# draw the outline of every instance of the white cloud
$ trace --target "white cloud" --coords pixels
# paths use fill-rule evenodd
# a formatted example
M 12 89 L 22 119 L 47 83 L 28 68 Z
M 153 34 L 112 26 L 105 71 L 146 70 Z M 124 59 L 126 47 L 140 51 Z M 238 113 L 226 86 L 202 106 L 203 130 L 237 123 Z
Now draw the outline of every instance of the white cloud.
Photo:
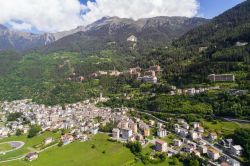
M 59 31 L 72 29 L 81 24 L 83 24 L 83 20 L 79 14 L 83 7 L 78 0 L 0 0 L 0 23 L 8 23 L 14 20 L 22 21 L 24 26 L 25 25 L 29 24 L 34 27 L 41 31 Z M 19 29 L 23 26 L 17 26 L 17 22 L 13 27 L 14 28 L 18 27 Z
M 22 22 L 24 23 L 19 23 L 12 21 L 10 21 L 9 24 L 13 29 L 20 30 L 31 30 L 32 29 L 32 25 L 27 23 Z
M 72 29 L 80 25 L 85 25 L 93 22 L 105 16 L 116 16 L 124 18 L 131 18 L 135 19 L 158 16 L 184 16 L 191 17 L 196 15 L 199 7 L 198 0 L 97 0 L 94 2 L 88 1 L 87 5 L 80 4 L 79 0 L 0 0 L 0 23 L 7 23 L 14 28 L 19 30 L 24 29 L 28 30 L 34 27 L 41 31 L 48 31 L 52 32 Z M 80 12 L 84 10 L 88 13 L 81 16 Z M 15 21 L 20 21 L 23 23 L 19 24 Z
M 96 0 L 96 2 L 87 2 L 86 8 L 90 11 L 85 15 L 83 17 L 86 23 L 90 23 L 104 16 L 118 16 L 124 18 L 131 18 L 135 19 L 159 16 L 184 16 L 191 17 L 196 15 L 199 8 L 199 4 L 197 0 Z

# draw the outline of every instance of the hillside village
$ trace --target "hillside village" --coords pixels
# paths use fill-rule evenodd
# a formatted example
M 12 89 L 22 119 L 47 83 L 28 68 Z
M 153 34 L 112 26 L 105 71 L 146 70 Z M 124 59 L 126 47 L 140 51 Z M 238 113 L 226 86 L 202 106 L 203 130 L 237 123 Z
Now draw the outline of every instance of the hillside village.
M 131 117 L 129 113 L 131 111 L 126 108 L 119 108 L 115 109 L 107 108 L 99 108 L 95 106 L 96 102 L 109 100 L 101 96 L 93 102 L 87 101 L 65 105 L 65 107 L 58 106 L 48 107 L 44 105 L 39 105 L 29 100 L 24 100 L 9 102 L 4 102 L 0 104 L 1 113 L 2 117 L 1 120 L 5 125 L 0 128 L 0 135 L 2 138 L 6 137 L 10 137 L 16 134 L 17 130 L 21 130 L 26 135 L 30 129 L 30 125 L 37 125 L 41 126 L 41 132 L 59 130 L 67 130 L 68 132 L 61 136 L 60 141 L 61 145 L 64 146 L 76 140 L 82 141 L 86 141 L 91 138 L 91 135 L 95 135 L 99 133 L 105 133 L 109 135 L 111 140 L 123 143 L 138 142 L 144 147 L 148 146 L 150 144 L 154 145 L 151 155 L 154 156 L 155 152 L 163 153 L 169 157 L 187 153 L 194 155 L 205 160 L 209 160 L 210 165 L 226 164 L 226 163 L 232 166 L 239 166 L 240 164 L 239 160 L 244 150 L 240 145 L 234 145 L 233 140 L 231 139 L 222 140 L 216 132 L 207 134 L 207 132 L 200 123 L 196 122 L 189 124 L 183 119 L 176 119 L 174 124 L 171 130 L 167 129 L 165 125 L 169 122 L 164 123 L 153 118 L 148 121 L 144 121 L 137 117 Z M 35 160 L 39 157 L 38 152 L 35 151 L 26 155 L 26 159 L 29 161 Z M 19 117 L 13 121 L 8 121 L 8 114 L 22 113 Z M 44 144 L 48 145 L 55 141 L 53 137 L 49 137 L 44 140 Z M 110 132 L 102 131 L 102 128 L 111 123 L 114 127 L 110 129 Z M 169 135 L 174 135 L 170 142 L 165 141 Z M 157 130 L 156 135 L 152 133 L 152 128 Z

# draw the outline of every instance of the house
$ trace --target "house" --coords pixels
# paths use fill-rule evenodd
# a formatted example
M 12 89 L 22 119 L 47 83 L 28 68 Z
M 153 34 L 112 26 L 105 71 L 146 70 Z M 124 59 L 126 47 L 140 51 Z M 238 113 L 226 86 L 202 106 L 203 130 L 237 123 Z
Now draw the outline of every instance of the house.
M 153 126 L 155 125 L 155 121 L 153 120 L 149 120 L 150 125 Z
M 161 152 L 167 152 L 167 143 L 163 141 L 158 139 L 158 140 L 155 141 L 155 150 Z
M 213 160 L 218 160 L 220 156 L 219 151 L 216 150 L 212 148 L 209 148 L 207 152 L 208 157 Z
M 66 135 L 61 136 L 61 140 L 63 143 L 63 145 L 66 145 L 74 141 L 74 137 L 73 136 L 69 134 L 64 134 Z
M 201 145 L 198 147 L 198 151 L 199 150 L 201 154 L 206 154 L 208 150 L 207 146 Z
M 230 82 L 235 81 L 235 75 L 233 74 L 212 74 L 208 76 L 208 79 L 212 82 Z
M 95 127 L 91 129 L 91 134 L 96 135 L 98 132 L 99 128 Z
M 151 128 L 148 127 L 144 128 L 143 132 L 145 137 L 146 137 L 150 136 L 150 129 Z
M 131 36 L 127 38 L 128 43 L 129 42 L 133 42 L 136 43 L 138 39 L 136 39 L 138 38 L 133 35 L 131 35 Z
M 180 129 L 179 135 L 182 137 L 187 137 L 188 135 L 188 130 L 184 129 Z
M 44 141 L 45 146 L 46 145 L 50 144 L 55 140 L 51 137 L 48 138 L 47 137 Z
M 88 139 L 87 135 L 83 135 L 79 137 L 79 140 L 82 142 L 84 142 L 88 140 Z
M 199 127 L 195 130 L 198 131 L 200 133 L 204 133 L 204 128 L 203 127 Z
M 186 92 L 188 95 L 194 95 L 196 92 L 195 88 L 189 88 L 191 89 L 187 89 Z
M 211 133 L 210 132 L 208 137 L 209 141 L 211 141 L 211 142 L 216 140 L 218 137 L 216 133 L 214 132 Z
M 142 77 L 138 77 L 137 80 L 140 81 L 153 84 L 156 84 L 158 80 L 156 76 L 144 76 Z
M 187 122 L 183 119 L 177 119 L 177 123 L 182 124 L 186 123 Z
M 200 127 L 200 123 L 196 122 L 193 123 L 193 128 L 196 129 Z
M 182 126 L 183 128 L 188 130 L 190 127 L 187 123 L 184 123 Z
M 151 66 L 150 65 L 149 70 L 152 70 L 156 72 L 160 72 L 161 70 L 161 69 L 160 65 L 154 65 L 156 66 Z
M 182 141 L 178 139 L 174 139 L 173 142 L 174 146 L 180 147 L 182 145 Z
M 133 134 L 131 129 L 121 129 L 122 137 L 122 138 L 127 140 L 128 139 L 133 135 L 131 134 Z
M 243 149 L 240 145 L 236 145 L 231 147 L 231 151 L 234 155 L 239 156 L 241 156 L 243 151 Z
M 119 139 L 120 137 L 120 130 L 118 128 L 114 128 L 112 131 L 112 138 L 115 139 Z
M 196 131 L 191 130 L 190 133 L 190 137 L 193 139 L 191 140 L 196 140 L 201 137 L 200 136 Z
M 132 122 L 130 123 L 129 123 L 128 127 L 131 129 L 134 134 L 136 134 L 138 132 L 137 123 Z
M 31 161 L 36 160 L 38 157 L 38 153 L 37 152 L 33 152 L 28 154 L 27 154 L 25 158 L 26 160 Z
M 167 136 L 167 131 L 165 129 L 161 128 L 159 130 L 158 128 L 157 135 L 157 136 L 162 138 Z

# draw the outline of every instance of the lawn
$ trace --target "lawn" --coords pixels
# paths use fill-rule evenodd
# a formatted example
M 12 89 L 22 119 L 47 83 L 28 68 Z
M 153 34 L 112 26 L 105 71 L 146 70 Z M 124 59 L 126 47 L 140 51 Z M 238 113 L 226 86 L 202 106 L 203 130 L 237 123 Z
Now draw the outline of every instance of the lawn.
M 233 134 L 234 130 L 240 128 L 250 128 L 250 124 L 248 123 L 242 123 L 230 122 L 222 121 L 218 121 L 212 122 L 204 121 L 202 122 L 204 127 L 210 131 L 214 131 L 220 133 L 224 136 L 231 134 Z
M 8 143 L 3 143 L 1 144 L 0 145 L 0 152 L 9 151 L 7 150 L 12 150 L 13 149 L 11 145 Z
M 44 152 L 40 153 L 39 159 L 35 161 L 31 162 L 27 162 L 22 160 L 11 162 L 4 164 L 0 164 L 0 166 L 10 166 L 8 165 L 15 166 L 55 166 L 93 166 L 121 166 L 134 161 L 134 155 L 125 147 L 122 144 L 108 141 L 108 135 L 97 135 L 90 141 L 82 143 L 77 141 L 71 144 L 61 147 L 54 147 Z M 93 148 L 93 144 L 94 146 L 96 148 Z
M 52 137 L 57 138 L 59 135 L 59 133 L 46 132 L 34 138 L 28 139 L 26 135 L 19 136 L 15 136 L 7 138 L 2 139 L 1 138 L 0 143 L 11 141 L 23 141 L 25 144 L 22 148 L 5 154 L 6 155 L 0 155 L 0 161 L 21 156 L 27 154 L 27 153 L 35 150 L 34 147 L 34 146 L 43 142 L 44 140 L 45 139 L 52 136 Z

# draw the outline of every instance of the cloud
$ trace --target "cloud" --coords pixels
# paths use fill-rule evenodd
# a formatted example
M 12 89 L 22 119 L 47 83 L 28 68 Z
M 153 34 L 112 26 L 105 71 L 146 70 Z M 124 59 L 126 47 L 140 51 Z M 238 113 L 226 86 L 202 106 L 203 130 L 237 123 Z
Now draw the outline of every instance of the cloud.
M 184 16 L 191 17 L 196 15 L 199 7 L 198 0 L 97 0 L 94 2 L 89 0 L 85 5 L 81 4 L 79 0 L 6 0 L 0 0 L 0 12 L 1 10 L 0 21 L 1 24 L 8 24 L 12 26 L 12 28 L 19 30 L 28 30 L 34 28 L 40 31 L 52 32 L 59 31 L 69 30 L 81 25 L 86 25 L 95 21 L 105 16 L 116 16 L 124 18 L 131 18 L 135 19 L 158 16 Z
M 124 18 L 131 18 L 135 19 L 159 16 L 184 16 L 191 17 L 196 15 L 199 8 L 199 4 L 197 0 L 96 0 L 96 2 L 92 2 L 88 1 L 85 8 L 88 10 L 87 14 L 83 16 L 85 23 L 86 24 L 90 23 L 104 16 L 116 16 Z
M 30 24 L 22 22 L 23 23 L 20 22 L 10 21 L 9 24 L 13 29 L 20 30 L 20 31 L 23 30 L 28 30 L 28 31 L 32 29 L 33 26 Z
M 29 27 L 28 24 L 36 28 L 41 31 L 48 31 L 52 32 L 57 31 L 68 30 L 76 27 L 81 24 L 83 24 L 83 20 L 80 15 L 80 11 L 85 7 L 77 0 L 0 0 L 0 12 L 1 10 L 0 19 L 1 24 L 7 23 L 20 30 L 20 29 Z M 19 26 L 17 22 L 13 22 L 13 20 L 17 20 L 22 22 Z

